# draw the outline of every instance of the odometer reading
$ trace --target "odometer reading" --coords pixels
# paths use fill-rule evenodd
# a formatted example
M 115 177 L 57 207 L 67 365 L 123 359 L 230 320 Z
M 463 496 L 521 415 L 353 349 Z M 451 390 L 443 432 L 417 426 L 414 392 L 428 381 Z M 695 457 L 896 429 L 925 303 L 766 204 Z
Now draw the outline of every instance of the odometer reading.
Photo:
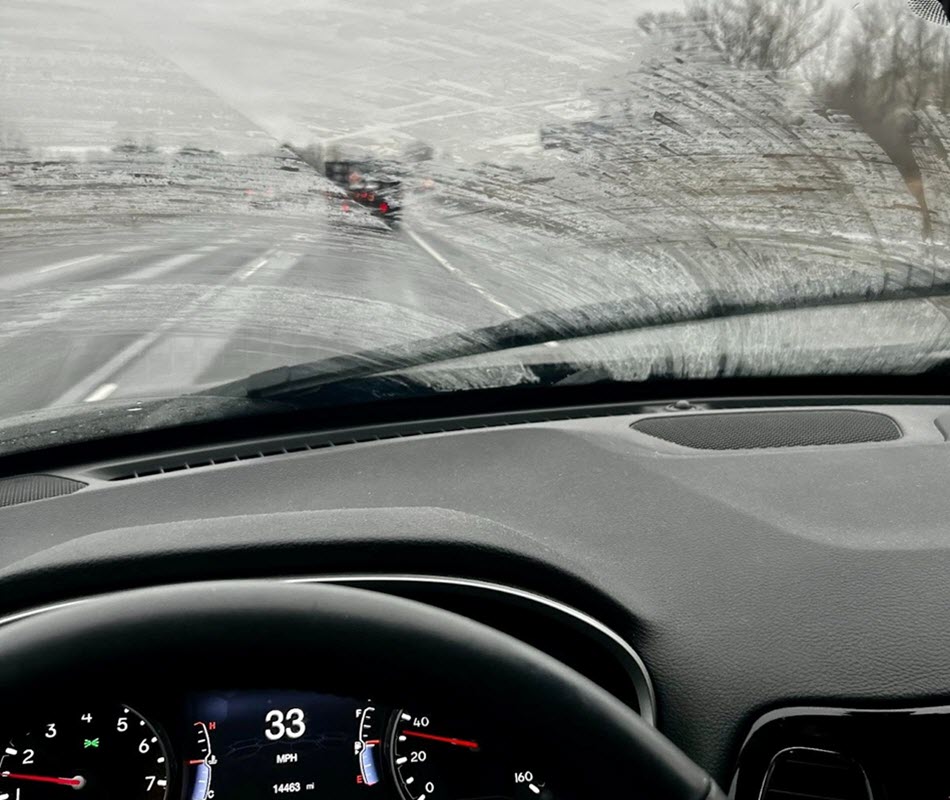
M 169 786 L 169 763 L 166 751 L 156 730 L 136 711 L 126 705 L 110 705 L 77 709 L 38 720 L 29 729 L 11 739 L 0 755 L 0 798 L 8 800 L 166 800 Z

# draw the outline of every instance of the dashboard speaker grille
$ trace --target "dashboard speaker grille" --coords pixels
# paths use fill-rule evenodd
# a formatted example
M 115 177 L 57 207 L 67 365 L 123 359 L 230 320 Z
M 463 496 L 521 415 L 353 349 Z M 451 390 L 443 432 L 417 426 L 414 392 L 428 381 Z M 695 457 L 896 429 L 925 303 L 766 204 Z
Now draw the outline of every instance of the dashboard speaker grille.
M 853 800 L 871 800 L 872 794 L 863 768 L 854 760 L 833 751 L 807 748 L 790 748 L 777 754 L 772 761 L 759 795 L 760 800 Z
M 684 447 L 709 450 L 729 450 L 818 446 L 891 441 L 901 438 L 901 429 L 890 416 L 874 412 L 840 409 L 717 413 L 655 417 L 638 421 L 631 427 L 640 432 Z
M 25 475 L 0 480 L 0 507 L 6 507 L 70 494 L 86 486 L 84 482 L 51 475 Z
M 907 6 L 913 13 L 927 21 L 932 23 L 944 25 L 950 25 L 950 20 L 945 5 L 939 0 L 907 0 Z

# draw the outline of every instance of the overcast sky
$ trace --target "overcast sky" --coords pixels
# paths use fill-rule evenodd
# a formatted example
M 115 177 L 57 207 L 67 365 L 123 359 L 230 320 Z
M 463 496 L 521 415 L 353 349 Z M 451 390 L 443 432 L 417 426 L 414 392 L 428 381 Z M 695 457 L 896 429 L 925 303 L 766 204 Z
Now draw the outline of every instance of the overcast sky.
M 644 11 L 682 9 L 682 0 L 298 0 L 4 0 L 0 4 L 0 127 L 14 125 L 31 143 L 78 147 L 154 131 L 156 141 L 177 144 L 194 137 L 196 145 L 235 147 L 264 134 L 299 144 L 333 141 L 385 142 L 397 147 L 414 137 L 465 159 L 496 158 L 533 140 L 542 125 L 589 118 L 597 109 L 589 94 L 635 66 L 645 47 L 635 21 Z M 830 0 L 836 4 L 854 4 L 855 0 Z
M 632 61 L 639 41 L 635 20 L 643 11 L 681 6 L 666 0 L 417 0 L 396 3 L 379 0 L 174 0 L 144 4 L 135 0 L 79 0 L 103 14 L 122 21 L 128 31 L 273 134 L 281 138 L 322 140 L 339 136 L 364 138 L 418 137 L 449 149 L 462 150 L 537 131 L 540 122 L 584 116 L 584 92 Z

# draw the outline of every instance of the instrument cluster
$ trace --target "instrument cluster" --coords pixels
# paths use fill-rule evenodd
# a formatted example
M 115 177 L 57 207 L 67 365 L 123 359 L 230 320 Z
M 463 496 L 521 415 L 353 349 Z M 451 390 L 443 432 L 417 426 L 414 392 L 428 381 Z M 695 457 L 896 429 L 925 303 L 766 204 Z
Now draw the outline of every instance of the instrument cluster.
M 530 748 L 514 747 L 461 714 L 443 713 L 434 709 L 386 707 L 368 698 L 351 698 L 312 691 L 232 691 L 192 692 L 169 715 L 167 708 L 145 714 L 132 704 L 100 703 L 43 712 L 11 732 L 0 759 L 0 800 L 241 800 L 290 799 L 381 800 L 553 800 L 554 793 Z

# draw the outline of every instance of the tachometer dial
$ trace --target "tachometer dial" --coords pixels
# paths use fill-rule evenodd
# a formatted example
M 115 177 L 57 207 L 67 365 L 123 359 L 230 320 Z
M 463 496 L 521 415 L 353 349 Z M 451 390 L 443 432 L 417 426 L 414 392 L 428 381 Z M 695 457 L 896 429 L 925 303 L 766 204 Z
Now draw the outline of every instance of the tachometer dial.
M 0 755 L 0 800 L 165 800 L 168 792 L 170 771 L 167 753 L 157 732 L 139 713 L 124 705 L 105 705 L 78 709 L 38 719 L 30 728 L 13 737 Z

